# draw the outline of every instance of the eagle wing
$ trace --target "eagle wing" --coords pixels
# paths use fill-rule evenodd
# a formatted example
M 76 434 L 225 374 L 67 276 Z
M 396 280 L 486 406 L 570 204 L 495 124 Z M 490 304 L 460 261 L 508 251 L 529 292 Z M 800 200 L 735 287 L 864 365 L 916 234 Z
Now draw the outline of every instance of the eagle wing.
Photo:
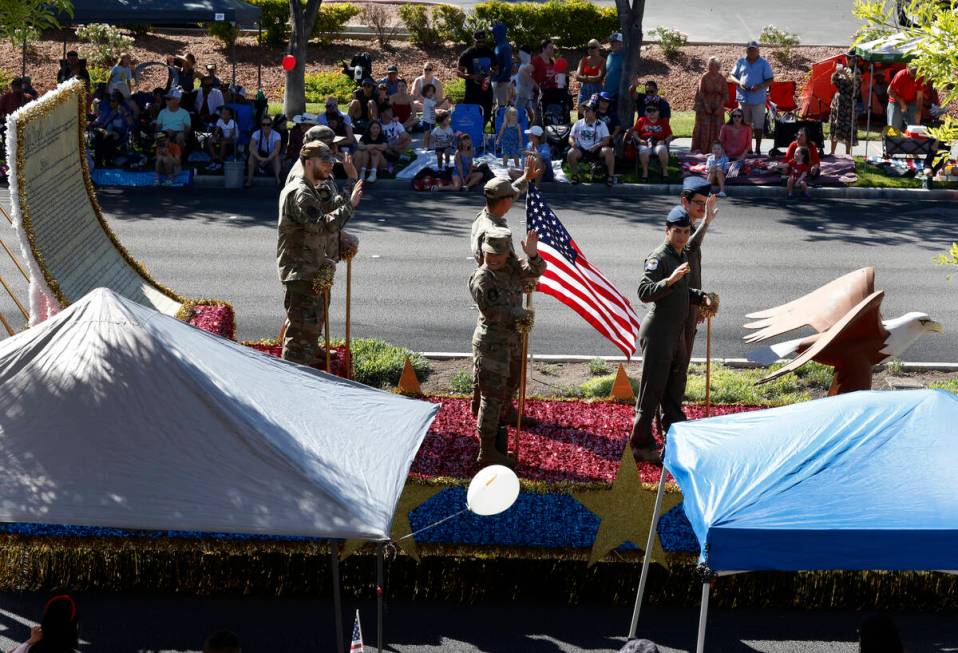
M 866 267 L 847 274 L 798 299 L 774 308 L 748 314 L 746 317 L 758 320 L 744 325 L 748 329 L 757 330 L 743 337 L 747 342 L 752 343 L 768 339 L 804 326 L 811 326 L 821 333 L 827 331 L 837 323 L 864 299 L 874 293 L 874 267 Z
M 758 383 L 764 383 L 794 371 L 812 359 L 835 367 L 835 380 L 831 394 L 837 390 L 836 385 L 841 386 L 843 392 L 870 386 L 871 380 L 871 367 L 886 357 L 880 353 L 889 332 L 883 327 L 880 306 L 885 292 L 879 291 L 870 294 L 833 325 L 818 337 L 816 341 L 800 355 L 786 365 L 761 379 Z

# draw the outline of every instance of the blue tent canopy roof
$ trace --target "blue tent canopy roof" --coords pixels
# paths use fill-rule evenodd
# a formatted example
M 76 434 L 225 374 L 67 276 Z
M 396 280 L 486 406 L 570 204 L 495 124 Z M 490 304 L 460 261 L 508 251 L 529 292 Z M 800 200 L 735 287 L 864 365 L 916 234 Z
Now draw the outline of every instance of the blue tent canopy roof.
M 920 570 L 958 570 L 958 397 L 939 389 L 896 392 L 858 392 L 784 407 L 674 424 L 670 430 L 664 466 L 676 477 L 685 497 L 685 511 L 702 547 L 701 560 L 715 571 L 857 569 Z
M 109 23 L 114 24 L 164 26 L 211 22 L 228 22 L 235 23 L 243 27 L 253 27 L 260 20 L 261 8 L 240 0 L 73 0 L 74 13 L 72 18 L 65 16 L 61 17 L 61 23 L 68 24 Z

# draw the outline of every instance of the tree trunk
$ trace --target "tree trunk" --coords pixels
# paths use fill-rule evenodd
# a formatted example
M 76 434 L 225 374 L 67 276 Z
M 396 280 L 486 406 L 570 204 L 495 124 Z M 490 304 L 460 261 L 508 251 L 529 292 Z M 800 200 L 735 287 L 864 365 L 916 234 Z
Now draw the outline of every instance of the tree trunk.
M 624 55 L 617 106 L 618 113 L 623 128 L 632 127 L 635 108 L 634 103 L 628 92 L 629 88 L 638 70 L 641 59 L 641 48 L 643 41 L 642 25 L 644 14 L 645 0 L 615 0 L 621 29 L 623 35 Z
M 305 82 L 305 67 L 307 55 L 307 47 L 322 0 L 307 0 L 305 8 L 302 4 L 302 0 L 289 0 L 290 12 L 290 37 L 287 51 L 297 59 L 294 68 L 286 73 L 286 80 L 284 96 L 284 114 L 289 118 L 304 113 L 306 109 Z

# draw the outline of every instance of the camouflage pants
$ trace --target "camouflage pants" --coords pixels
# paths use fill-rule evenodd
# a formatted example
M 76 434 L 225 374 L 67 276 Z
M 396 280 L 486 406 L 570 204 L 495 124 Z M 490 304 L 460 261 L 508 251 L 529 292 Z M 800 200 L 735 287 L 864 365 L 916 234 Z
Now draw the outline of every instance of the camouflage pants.
M 283 359 L 309 366 L 319 358 L 319 338 L 322 332 L 324 317 L 323 294 L 314 292 L 311 281 L 290 281 L 285 284 L 286 333 L 281 347 Z
M 500 426 L 505 427 L 505 419 L 511 408 L 512 400 L 519 386 L 522 359 L 520 346 L 516 343 L 506 343 L 500 342 L 493 345 L 473 344 L 474 366 L 474 413 L 477 418 L 477 427 L 480 438 L 497 436 Z

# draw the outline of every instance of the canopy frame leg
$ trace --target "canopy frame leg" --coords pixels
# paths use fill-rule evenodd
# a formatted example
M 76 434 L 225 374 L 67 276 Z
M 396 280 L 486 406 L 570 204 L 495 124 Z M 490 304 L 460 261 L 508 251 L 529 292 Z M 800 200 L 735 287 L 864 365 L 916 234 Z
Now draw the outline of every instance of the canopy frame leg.
M 329 541 L 331 572 L 333 588 L 333 594 L 334 620 L 336 632 L 337 651 L 345 651 L 345 645 L 343 632 L 341 582 L 339 564 L 339 541 L 334 539 Z
M 872 108 L 871 104 L 872 100 L 872 95 L 874 76 L 874 62 L 872 62 L 870 68 L 868 91 L 868 97 L 865 103 L 867 115 L 866 120 L 866 140 L 864 156 L 865 162 L 867 166 L 868 152 L 870 141 L 871 134 L 870 129 L 872 114 Z
M 646 586 L 654 540 L 657 535 L 657 524 L 663 499 L 666 476 L 666 471 L 664 466 L 661 471 L 657 494 L 654 506 L 649 534 L 644 552 L 642 567 L 628 638 L 631 639 L 635 637 L 642 603 Z
M 696 648 L 696 653 L 704 653 L 706 630 L 711 584 L 708 580 L 703 582 L 699 621 Z
M 383 613 L 384 591 L 384 559 L 385 545 L 382 541 L 377 544 L 377 584 L 376 588 L 377 602 L 377 649 L 378 653 L 382 653 L 383 647 Z

